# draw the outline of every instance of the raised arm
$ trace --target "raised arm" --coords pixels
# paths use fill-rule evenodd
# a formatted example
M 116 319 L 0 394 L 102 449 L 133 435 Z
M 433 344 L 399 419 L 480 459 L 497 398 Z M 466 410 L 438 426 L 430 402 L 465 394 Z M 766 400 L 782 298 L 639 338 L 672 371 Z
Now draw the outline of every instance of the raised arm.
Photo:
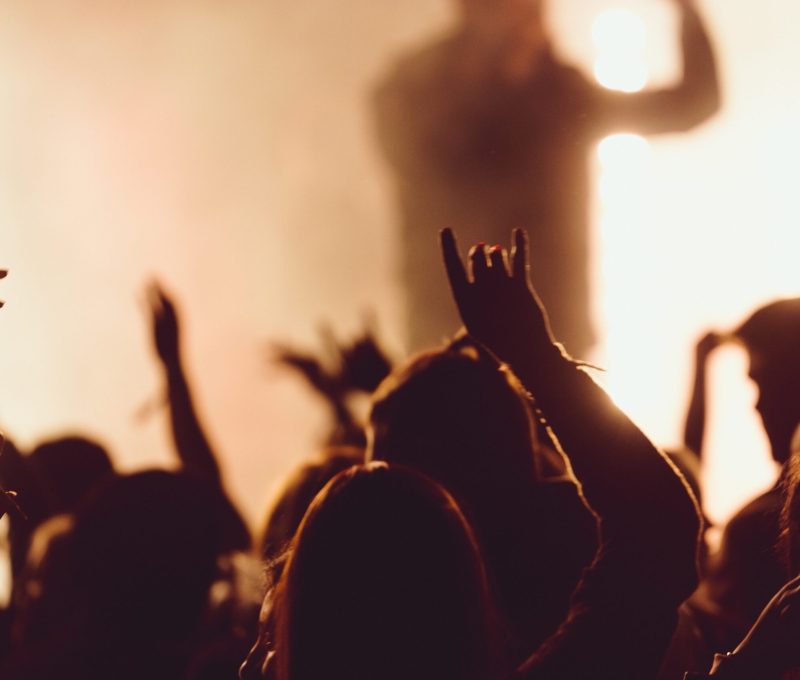
M 251 542 L 250 534 L 242 517 L 224 490 L 217 457 L 207 438 L 195 409 L 181 359 L 179 323 L 174 303 L 157 283 L 152 283 L 148 290 L 148 297 L 152 314 L 154 345 L 166 377 L 173 441 L 184 471 L 205 479 L 219 493 L 219 497 L 224 547 L 223 551 L 248 549 Z
M 276 362 L 292 369 L 301 375 L 312 389 L 321 397 L 330 410 L 334 425 L 329 439 L 331 443 L 336 443 L 340 435 L 345 432 L 352 432 L 357 428 L 349 409 L 337 375 L 330 369 L 325 366 L 323 360 L 314 354 L 284 343 L 271 343 L 270 350 L 271 359 Z
M 504 249 L 477 247 L 470 252 L 471 278 L 460 259 L 452 231 L 442 233 L 442 249 L 454 296 L 468 332 L 511 367 L 529 391 L 567 456 L 589 502 L 599 516 L 601 545 L 594 563 L 574 597 L 568 620 L 528 661 L 517 676 L 526 680 L 597 678 L 645 678 L 658 667 L 673 630 L 677 606 L 693 591 L 697 581 L 695 563 L 699 519 L 696 507 L 684 483 L 667 460 L 588 375 L 569 358 L 553 340 L 544 311 L 528 279 L 527 241 L 524 232 L 516 230 L 510 264 Z
M 668 533 L 658 537 L 658 546 L 671 538 L 692 561 L 697 528 L 696 507 L 667 459 L 609 398 L 584 370 L 568 357 L 553 339 L 545 313 L 528 279 L 527 237 L 522 230 L 515 231 L 509 271 L 506 252 L 497 246 L 487 253 L 484 246 L 476 246 L 470 254 L 471 280 L 460 258 L 452 232 L 446 229 L 442 235 L 443 253 L 455 299 L 468 332 L 511 367 L 529 391 L 561 446 L 566 453 L 592 507 L 605 519 L 608 532 L 618 519 L 623 521 L 613 529 L 628 532 L 635 526 L 662 526 Z M 636 518 L 629 515 L 633 507 L 637 507 Z
M 705 121 L 720 109 L 721 97 L 718 70 L 713 48 L 708 32 L 694 0 L 672 0 L 681 14 L 681 38 L 682 72 L 681 78 L 674 86 L 635 93 L 623 93 L 597 88 L 594 95 L 594 113 L 602 134 L 617 132 L 631 132 L 645 134 L 686 131 Z
M 322 338 L 327 351 L 320 355 L 280 343 L 272 343 L 271 354 L 276 361 L 297 371 L 329 407 L 333 420 L 334 426 L 328 438 L 328 445 L 344 445 L 365 446 L 363 426 L 354 415 L 348 402 L 349 397 L 358 393 L 371 394 L 391 370 L 391 361 L 377 340 L 370 322 L 362 333 L 350 342 L 339 341 L 328 327 L 323 327 Z
M 196 413 L 181 359 L 179 324 L 174 304 L 159 284 L 155 283 L 148 288 L 148 297 L 152 314 L 154 345 L 166 378 L 168 391 L 172 434 L 177 452 L 184 469 L 212 480 L 219 481 L 220 473 L 216 456 L 207 439 Z
M 694 370 L 690 400 L 686 414 L 684 428 L 684 446 L 696 455 L 698 460 L 702 460 L 707 406 L 706 387 L 707 361 L 710 354 L 721 343 L 722 337 L 717 333 L 712 331 L 705 334 L 697 343 L 695 347 Z

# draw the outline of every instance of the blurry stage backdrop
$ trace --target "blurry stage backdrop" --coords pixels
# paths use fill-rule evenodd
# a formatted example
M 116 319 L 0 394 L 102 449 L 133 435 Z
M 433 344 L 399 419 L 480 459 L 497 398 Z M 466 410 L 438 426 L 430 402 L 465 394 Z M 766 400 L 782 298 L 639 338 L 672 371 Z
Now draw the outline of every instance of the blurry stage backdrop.
M 312 344 L 320 321 L 329 320 L 340 337 L 359 331 L 365 310 L 375 309 L 382 335 L 395 355 L 401 355 L 401 294 L 393 272 L 396 245 L 389 180 L 376 150 L 367 112 L 369 92 L 397 55 L 442 31 L 452 19 L 453 4 L 443 0 L 323 0 L 284 2 L 273 0 L 162 0 L 158 2 L 5 0 L 0 7 L 0 263 L 12 271 L 0 288 L 6 306 L 0 314 L 0 423 L 23 447 L 65 431 L 80 431 L 104 440 L 123 469 L 172 464 L 166 412 L 141 417 L 142 405 L 157 399 L 163 386 L 153 355 L 142 289 L 155 276 L 176 296 L 184 323 L 184 347 L 199 408 L 224 464 L 228 485 L 257 525 L 279 479 L 313 450 L 325 427 L 325 412 L 295 376 L 267 362 L 268 339 Z M 597 171 L 594 230 L 595 317 L 603 339 L 594 359 L 608 370 L 602 379 L 616 399 L 660 445 L 678 444 L 694 341 L 707 326 L 730 328 L 756 305 L 783 294 L 800 294 L 800 208 L 794 170 L 800 156 L 800 84 L 791 74 L 800 61 L 800 5 L 792 0 L 704 0 L 701 7 L 714 35 L 724 82 L 724 112 L 692 134 L 648 139 L 618 138 L 589 160 Z M 668 82 L 677 72 L 677 28 L 672 3 L 662 0 L 552 0 L 552 25 L 562 55 L 621 88 Z M 706 484 L 709 515 L 720 521 L 775 475 L 753 409 L 741 351 L 728 347 L 713 359 Z M 619 71 L 601 65 L 609 45 L 627 52 Z

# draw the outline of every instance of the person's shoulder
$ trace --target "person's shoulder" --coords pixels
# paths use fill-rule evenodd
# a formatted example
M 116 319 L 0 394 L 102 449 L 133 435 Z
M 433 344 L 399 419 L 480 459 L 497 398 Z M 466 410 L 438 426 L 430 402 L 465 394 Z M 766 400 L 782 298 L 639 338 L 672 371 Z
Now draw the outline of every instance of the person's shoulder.
M 583 71 L 577 66 L 561 55 L 556 47 L 551 44 L 547 44 L 544 48 L 540 58 L 540 72 L 550 77 L 573 82 L 581 82 L 589 85 L 589 81 Z
M 571 112 L 589 113 L 598 88 L 586 75 L 580 68 L 561 58 L 552 48 L 548 48 L 543 56 L 533 76 L 531 92 L 548 99 L 552 108 L 558 109 L 562 115 L 567 115 Z
M 571 525 L 592 536 L 596 535 L 596 517 L 587 505 L 575 480 L 567 475 L 548 478 L 538 483 L 531 500 L 533 512 L 540 516 L 560 518 L 559 523 L 553 526 Z
M 724 528 L 724 541 L 729 543 L 751 540 L 760 540 L 773 541 L 778 528 L 779 518 L 782 505 L 781 492 L 777 488 L 773 488 L 758 496 L 746 504 L 731 517 Z
M 780 489 L 775 486 L 754 498 L 744 505 L 732 518 L 731 522 L 743 519 L 755 515 L 779 511 L 782 506 L 782 495 Z
M 457 34 L 447 33 L 405 52 L 394 60 L 379 82 L 377 91 L 401 90 L 423 86 L 430 81 L 439 77 L 442 72 L 446 71 L 458 39 Z

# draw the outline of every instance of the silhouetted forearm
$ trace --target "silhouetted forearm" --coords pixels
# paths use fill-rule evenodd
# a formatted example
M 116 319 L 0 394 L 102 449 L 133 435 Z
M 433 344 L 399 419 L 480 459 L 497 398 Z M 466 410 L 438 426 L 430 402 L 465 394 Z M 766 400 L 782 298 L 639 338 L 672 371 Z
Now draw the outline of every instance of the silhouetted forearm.
M 181 362 L 177 361 L 165 368 L 167 382 L 172 436 L 179 457 L 184 468 L 192 472 L 219 482 L 220 473 L 216 457 L 206 437 L 194 407 L 190 391 Z
M 719 110 L 721 103 L 721 94 L 717 63 L 712 44 L 704 22 L 696 9 L 687 6 L 682 12 L 681 23 L 681 44 L 682 76 L 675 86 L 630 94 L 597 89 L 596 117 L 601 127 L 601 134 L 617 131 L 625 131 L 643 134 L 662 133 L 686 131 L 702 123 Z
M 674 92 L 680 112 L 676 114 L 675 121 L 688 128 L 701 123 L 716 112 L 719 108 L 721 99 L 718 69 L 714 52 L 709 35 L 702 18 L 694 7 L 686 7 L 681 20 L 681 39 L 683 70 L 682 80 Z M 676 116 L 683 116 L 682 120 Z
M 695 553 L 699 519 L 694 502 L 666 459 L 584 371 L 576 367 L 556 350 L 545 357 L 538 355 L 517 361 L 512 368 L 534 395 L 541 410 L 569 458 L 587 499 L 600 518 L 600 548 L 592 565 L 574 595 L 568 618 L 554 635 L 537 650 L 515 676 L 519 680 L 639 679 L 655 676 L 675 627 L 677 607 L 696 587 Z
M 693 564 L 695 545 L 699 524 L 697 509 L 680 478 L 666 458 L 614 403 L 584 370 L 577 367 L 554 346 L 548 350 L 520 354 L 511 366 L 531 393 L 548 424 L 565 452 L 591 506 L 601 517 L 606 535 L 610 537 L 618 533 L 637 533 L 645 529 L 660 534 L 652 539 L 653 549 L 668 547 L 672 554 L 667 558 L 687 572 L 684 581 L 694 582 Z
M 691 395 L 684 426 L 684 446 L 697 455 L 698 459 L 702 459 L 706 417 L 706 364 L 697 360 L 695 364 Z
M 221 551 L 249 549 L 251 542 L 250 533 L 241 515 L 227 494 L 223 486 L 217 458 L 206 436 L 196 412 L 180 359 L 164 367 L 167 377 L 172 435 L 184 471 L 205 478 L 218 492 L 222 539 Z
M 590 505 L 599 515 L 600 548 L 574 595 L 566 622 L 530 658 L 516 676 L 522 680 L 587 680 L 654 677 L 675 627 L 678 606 L 696 587 L 696 554 L 700 517 L 688 487 L 668 461 L 592 379 L 555 345 L 545 311 L 530 284 L 526 232 L 515 229 L 510 259 L 504 250 L 479 244 L 470 251 L 470 276 L 461 259 L 453 232 L 445 228 L 440 236 L 443 258 L 454 298 L 468 331 L 508 364 L 532 395 L 542 415 L 562 447 Z

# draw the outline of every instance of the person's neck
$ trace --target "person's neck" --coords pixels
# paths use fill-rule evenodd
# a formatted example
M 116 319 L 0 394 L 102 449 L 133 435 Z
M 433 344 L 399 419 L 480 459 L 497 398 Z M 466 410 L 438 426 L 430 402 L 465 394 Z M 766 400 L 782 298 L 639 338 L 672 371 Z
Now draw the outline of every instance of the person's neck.
M 510 83 L 523 82 L 535 76 L 543 67 L 551 57 L 551 49 L 548 41 L 544 38 L 536 44 L 514 43 L 487 32 L 465 22 L 457 34 L 457 64 L 464 77 L 470 80 L 479 80 L 483 78 L 500 79 Z

